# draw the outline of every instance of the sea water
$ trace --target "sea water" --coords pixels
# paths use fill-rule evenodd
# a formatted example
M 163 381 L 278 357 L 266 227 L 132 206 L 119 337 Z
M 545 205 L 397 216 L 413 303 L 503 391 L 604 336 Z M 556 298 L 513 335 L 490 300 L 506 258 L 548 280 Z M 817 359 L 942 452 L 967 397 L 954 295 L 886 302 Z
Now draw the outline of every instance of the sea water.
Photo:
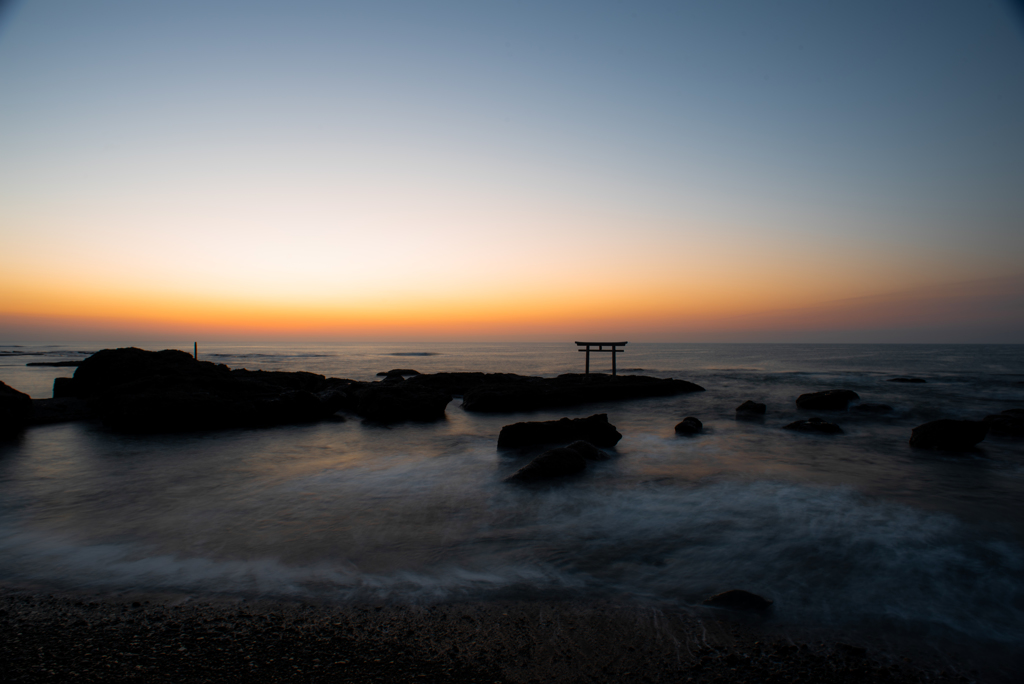
M 327 601 L 448 601 L 460 599 L 610 597 L 692 604 L 717 591 L 740 587 L 775 600 L 771 619 L 782 624 L 849 626 L 1013 645 L 1024 642 L 1024 442 L 989 435 L 973 452 L 957 454 L 915 450 L 907 445 L 912 427 L 938 418 L 978 418 L 1010 408 L 1024 408 L 1024 346 L 630 344 L 618 359 L 619 372 L 686 379 L 704 386 L 707 392 L 514 414 L 468 414 L 455 398 L 442 421 L 380 426 L 349 416 L 346 422 L 162 436 L 116 435 L 91 422 L 35 427 L 0 448 L 0 580 L 69 589 L 211 593 Z M 488 371 L 550 376 L 582 370 L 582 357 L 571 344 L 203 345 L 199 357 L 238 368 L 309 371 L 364 381 L 392 368 L 438 371 Z M 529 458 L 496 451 L 496 438 L 503 424 L 605 413 L 623 436 L 609 461 L 589 464 L 583 476 L 529 488 L 502 482 Z M 54 377 L 71 375 L 74 368 L 26 367 L 27 362 L 79 359 L 102 345 L 0 345 L 0 380 L 37 398 L 48 398 Z M 889 415 L 800 411 L 793 401 L 802 393 L 836 388 L 854 389 L 864 402 L 890 404 Z M 843 426 L 843 435 L 817 436 L 782 430 L 789 421 L 818 415 Z M 749 399 L 768 404 L 763 420 L 736 420 L 735 407 Z M 704 433 L 692 438 L 675 436 L 674 425 L 690 414 L 704 422 Z M 924 378 L 922 385 L 887 382 L 903 374 Z M 594 355 L 591 369 L 607 370 L 609 355 Z

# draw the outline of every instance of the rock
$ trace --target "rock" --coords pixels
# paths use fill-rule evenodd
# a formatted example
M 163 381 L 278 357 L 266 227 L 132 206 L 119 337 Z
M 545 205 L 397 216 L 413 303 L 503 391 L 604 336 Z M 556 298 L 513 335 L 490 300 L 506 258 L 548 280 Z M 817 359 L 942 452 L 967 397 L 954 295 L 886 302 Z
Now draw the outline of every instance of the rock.
M 60 367 L 77 367 L 82 362 L 78 361 L 62 361 L 60 362 L 32 362 L 26 363 L 26 366 L 37 366 Z
M 701 421 L 694 417 L 690 416 L 685 418 L 675 426 L 675 433 L 690 436 L 701 432 L 703 428 L 703 425 Z
M 850 401 L 859 400 L 859 395 L 851 390 L 837 389 L 799 395 L 796 401 L 798 407 L 805 410 L 846 410 Z
M 74 373 L 74 385 L 77 396 L 87 398 L 99 395 L 114 388 L 159 377 L 215 379 L 225 377 L 231 372 L 224 366 L 218 366 L 209 362 L 197 362 L 190 354 L 177 350 L 166 350 L 155 352 L 134 348 L 103 349 L 83 360 Z
M 373 384 L 359 392 L 356 412 L 362 417 L 372 421 L 388 423 L 410 420 L 419 421 L 430 421 L 444 418 L 446 405 L 452 400 L 451 395 L 428 387 L 418 387 L 409 382 L 387 384 L 382 382 Z
M 322 403 L 324 412 L 328 415 L 332 415 L 349 406 L 349 395 L 344 391 L 337 388 L 330 388 L 317 393 L 317 397 Z
M 394 369 L 386 372 L 379 372 L 376 374 L 378 377 L 382 376 L 386 377 L 405 376 L 410 376 L 421 375 L 418 371 L 410 369 Z
M 928 382 L 924 379 L 913 377 L 897 377 L 895 378 L 891 378 L 887 380 L 888 382 L 905 383 L 924 383 Z
M 755 402 L 751 400 L 747 400 L 737 407 L 736 410 L 737 415 L 748 415 L 752 416 L 757 415 L 764 415 L 766 412 L 766 404 Z
M 32 400 L 33 408 L 31 423 L 35 425 L 51 424 L 86 420 L 92 418 L 92 412 L 85 400 L 69 397 L 63 398 L 37 399 Z
M 18 433 L 30 423 L 33 411 L 33 402 L 30 396 L 0 382 L 0 438 L 11 436 Z
M 683 380 L 654 378 L 645 376 L 616 376 L 592 373 L 588 376 L 581 374 L 566 374 L 553 378 L 531 378 L 519 376 L 505 376 L 498 382 L 483 381 L 462 391 L 464 409 L 473 412 L 506 412 L 525 411 L 572 406 L 581 404 L 660 396 L 672 396 L 685 393 L 704 391 L 700 386 Z M 413 379 L 421 382 L 421 376 Z
M 988 424 L 982 421 L 942 419 L 924 424 L 914 428 L 909 442 L 911 447 L 922 448 L 931 448 L 952 451 L 957 451 L 971 449 L 985 438 L 989 428 Z
M 1009 409 L 998 414 L 986 416 L 983 421 L 989 426 L 989 431 L 995 435 L 1010 437 L 1024 437 L 1024 409 Z
M 808 433 L 825 434 L 843 434 L 844 430 L 839 426 L 817 417 L 808 419 L 796 421 L 785 426 L 784 429 Z
M 771 607 L 773 601 L 747 591 L 734 589 L 711 596 L 703 602 L 704 605 L 746 611 L 764 611 Z
M 873 414 L 882 414 L 891 412 L 894 408 L 886 404 L 868 403 L 862 403 L 854 406 L 851 410 L 862 413 Z
M 565 447 L 576 452 L 587 460 L 596 461 L 602 461 L 609 460 L 610 456 L 606 453 L 587 441 L 578 440 L 569 444 Z
M 226 366 L 197 360 L 187 353 L 174 350 L 154 352 L 133 348 L 103 350 L 83 360 L 70 381 L 55 382 L 55 398 L 79 397 L 87 400 L 89 408 L 111 430 L 140 433 L 173 432 L 241 427 L 260 427 L 323 420 L 355 401 L 339 388 L 353 381 L 333 380 L 329 382 L 321 375 L 303 372 L 231 370 Z
M 597 446 L 611 447 L 618 443 L 622 436 L 608 421 L 607 414 L 596 414 L 585 418 L 570 419 L 564 418 L 554 421 L 522 422 L 502 427 L 497 444 L 498 448 L 514 448 L 544 444 L 572 442 L 578 440 L 583 440 Z
M 507 478 L 505 482 L 512 482 L 529 483 L 561 477 L 582 472 L 586 467 L 586 459 L 575 450 L 563 447 L 550 450 L 542 454 L 511 476 Z
M 53 398 L 66 398 L 77 397 L 76 387 L 73 378 L 62 377 L 54 378 L 53 391 L 52 389 Z

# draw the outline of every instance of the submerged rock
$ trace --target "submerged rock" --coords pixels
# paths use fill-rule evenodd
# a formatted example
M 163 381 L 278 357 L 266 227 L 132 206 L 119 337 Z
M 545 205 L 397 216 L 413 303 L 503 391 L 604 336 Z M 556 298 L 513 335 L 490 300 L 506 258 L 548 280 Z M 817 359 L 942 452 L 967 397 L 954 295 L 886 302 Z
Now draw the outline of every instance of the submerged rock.
M 1010 437 L 1024 437 L 1024 409 L 1009 409 L 998 414 L 986 416 L 983 421 L 988 424 L 990 432 L 995 435 Z
M 850 390 L 836 389 L 804 394 L 799 396 L 796 401 L 798 407 L 805 410 L 847 410 L 850 401 L 859 400 L 859 394 Z
M 742 415 L 749 416 L 764 415 L 766 412 L 766 404 L 755 402 L 751 400 L 747 400 L 735 409 L 738 416 Z
M 706 599 L 703 604 L 709 606 L 748 611 L 764 611 L 771 607 L 773 601 L 744 590 L 733 589 L 714 595 Z
M 808 433 L 827 434 L 843 434 L 844 432 L 841 427 L 833 423 L 828 422 L 818 417 L 796 421 L 785 426 L 784 429 Z
M 578 440 L 583 440 L 594 445 L 610 447 L 618 443 L 622 436 L 608 421 L 607 414 L 596 414 L 585 418 L 570 419 L 566 418 L 553 421 L 522 422 L 502 427 L 498 439 L 497 448 L 515 448 L 543 444 L 572 442 Z
M 0 438 L 13 435 L 25 428 L 30 422 L 33 411 L 33 402 L 30 396 L 11 387 L 0 381 Z
M 550 450 L 543 453 L 511 476 L 506 479 L 507 482 L 529 483 L 572 475 L 583 471 L 586 467 L 586 459 L 576 450 L 565 447 Z
M 702 422 L 696 418 L 691 416 L 685 418 L 675 426 L 675 433 L 690 436 L 701 432 L 703 428 Z
M 895 378 L 891 378 L 887 380 L 888 382 L 905 383 L 924 383 L 928 382 L 924 379 L 913 377 L 897 377 Z
M 909 443 L 911 447 L 922 448 L 931 448 L 952 451 L 959 451 L 971 449 L 985 438 L 989 428 L 988 424 L 982 421 L 943 419 L 924 424 L 913 429 Z

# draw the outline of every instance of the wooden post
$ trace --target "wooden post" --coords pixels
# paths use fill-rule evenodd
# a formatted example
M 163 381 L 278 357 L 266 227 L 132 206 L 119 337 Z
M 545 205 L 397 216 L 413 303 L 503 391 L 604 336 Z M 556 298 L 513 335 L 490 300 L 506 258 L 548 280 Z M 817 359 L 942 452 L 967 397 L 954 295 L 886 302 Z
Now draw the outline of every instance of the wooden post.
M 194 342 L 194 359 L 198 360 L 197 342 Z
M 612 376 L 617 375 L 617 363 L 616 354 L 624 352 L 624 349 L 619 349 L 616 347 L 624 347 L 628 342 L 587 342 L 575 341 L 576 347 L 584 347 L 584 349 L 578 349 L 579 352 L 585 352 L 586 356 L 585 369 L 585 379 L 589 379 L 590 357 L 590 351 L 612 353 Z M 604 346 L 609 346 L 610 348 L 605 351 Z M 590 349 L 595 345 L 598 349 Z

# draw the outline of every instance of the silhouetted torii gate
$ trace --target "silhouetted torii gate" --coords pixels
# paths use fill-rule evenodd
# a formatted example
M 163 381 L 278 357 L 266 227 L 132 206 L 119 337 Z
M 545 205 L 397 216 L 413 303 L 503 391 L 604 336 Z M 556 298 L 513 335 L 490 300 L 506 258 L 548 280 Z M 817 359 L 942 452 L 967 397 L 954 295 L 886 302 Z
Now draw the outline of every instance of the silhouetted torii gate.
M 590 352 L 597 352 L 612 353 L 612 372 L 613 376 L 617 374 L 616 370 L 616 354 L 624 352 L 624 349 L 616 349 L 616 347 L 624 347 L 628 342 L 585 342 L 575 341 L 576 346 L 585 346 L 585 349 L 579 349 L 578 351 L 586 353 L 586 366 L 585 375 L 589 375 L 590 361 Z M 611 347 L 610 349 L 604 349 L 605 345 Z M 590 349 L 594 346 L 599 347 L 596 349 Z

